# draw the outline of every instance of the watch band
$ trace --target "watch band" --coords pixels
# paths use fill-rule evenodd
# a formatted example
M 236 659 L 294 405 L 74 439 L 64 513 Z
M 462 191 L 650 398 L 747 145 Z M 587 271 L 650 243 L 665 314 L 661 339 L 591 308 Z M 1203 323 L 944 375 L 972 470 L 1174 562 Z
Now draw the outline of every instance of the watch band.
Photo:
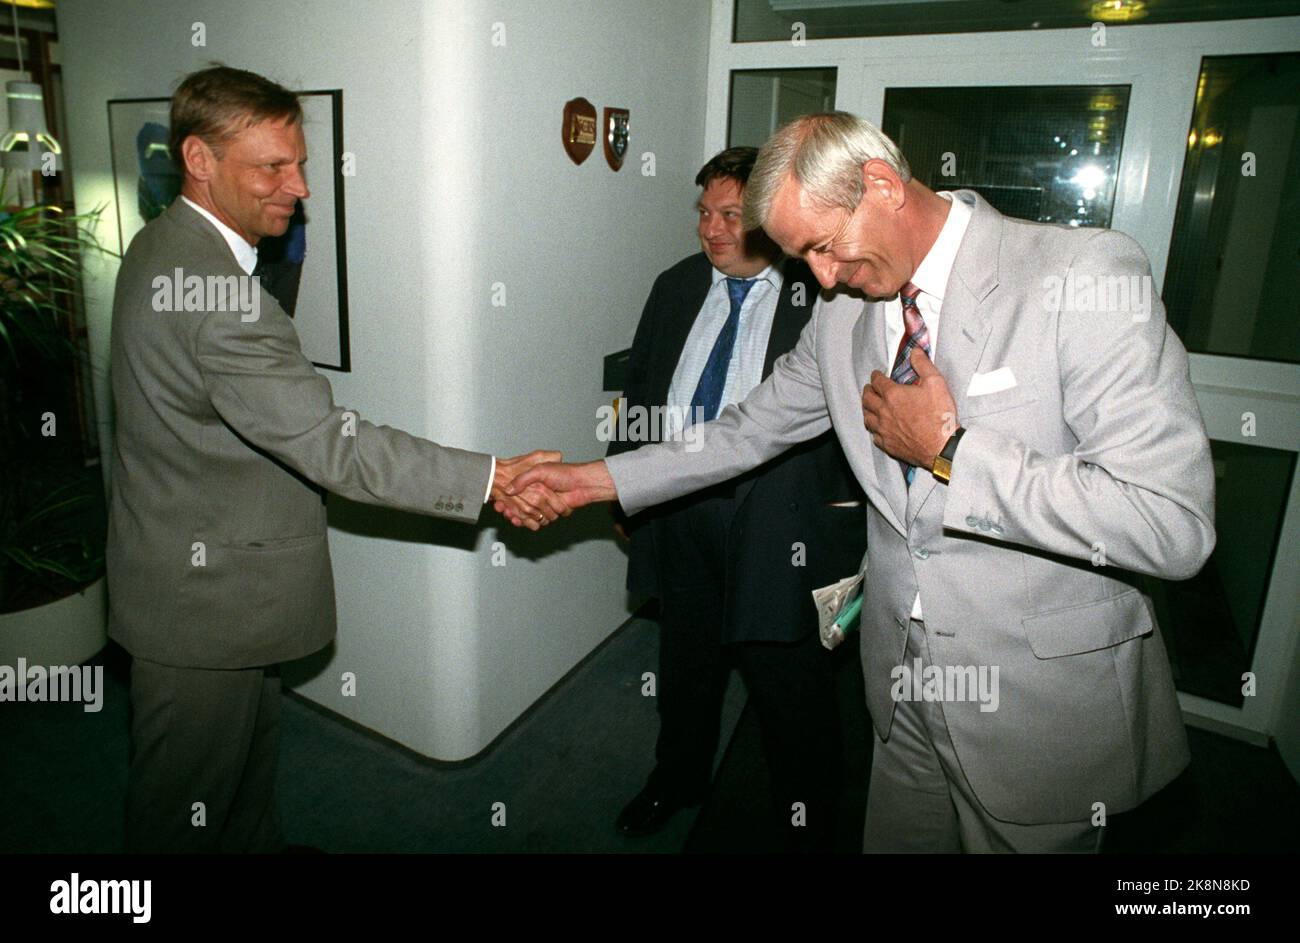
M 966 430 L 962 427 L 958 427 L 955 432 L 951 435 L 935 460 L 932 469 L 932 473 L 936 479 L 945 484 L 950 482 L 953 461 L 958 444 Z

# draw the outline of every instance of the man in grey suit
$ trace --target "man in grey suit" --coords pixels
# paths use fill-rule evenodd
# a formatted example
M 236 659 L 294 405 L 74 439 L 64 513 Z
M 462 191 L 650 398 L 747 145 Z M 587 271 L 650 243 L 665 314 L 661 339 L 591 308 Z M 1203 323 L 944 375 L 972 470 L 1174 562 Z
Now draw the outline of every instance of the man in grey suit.
M 336 633 L 336 615 L 323 493 L 329 490 L 351 499 L 473 523 L 491 492 L 514 519 L 537 527 L 557 513 L 536 488 L 518 505 L 501 490 L 523 468 L 557 453 L 535 453 L 509 461 L 451 448 L 364 420 L 334 404 L 329 384 L 303 355 L 292 322 L 253 276 L 259 239 L 284 233 L 298 201 L 309 196 L 301 168 L 306 157 L 299 102 L 291 92 L 253 73 L 216 66 L 185 78 L 171 101 L 172 152 L 184 166 L 182 196 L 134 239 L 122 262 L 115 293 L 110 368 L 116 410 L 107 555 L 111 636 L 131 653 L 132 747 L 127 799 L 127 848 L 140 851 L 276 851 L 283 847 L 273 780 L 278 751 L 280 683 L 275 665 L 322 649 Z
M 804 257 L 823 286 L 849 289 L 820 301 L 798 344 L 747 399 L 704 426 L 704 447 L 691 453 L 672 442 L 578 466 L 543 465 L 520 477 L 516 486 L 544 482 L 572 505 L 617 498 L 629 514 L 742 472 L 832 427 L 870 501 L 860 646 L 876 739 L 864 847 L 884 851 L 1096 851 L 1107 815 L 1133 808 L 1177 776 L 1189 757 L 1166 652 L 1138 574 L 1183 580 L 1197 572 L 1213 549 L 1213 471 L 1184 348 L 1167 326 L 1142 249 L 1121 233 L 1036 224 L 1003 217 L 971 190 L 938 195 L 914 179 L 893 142 L 861 118 L 836 113 L 804 117 L 781 129 L 763 149 L 746 191 L 746 225 L 761 225 L 787 253 Z

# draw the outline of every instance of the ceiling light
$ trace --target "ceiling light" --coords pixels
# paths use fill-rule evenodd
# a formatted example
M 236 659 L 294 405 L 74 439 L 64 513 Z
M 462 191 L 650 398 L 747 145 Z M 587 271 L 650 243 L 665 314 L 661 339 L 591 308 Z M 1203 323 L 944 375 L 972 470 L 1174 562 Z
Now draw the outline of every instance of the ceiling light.
M 1142 0 L 1098 0 L 1092 4 L 1089 12 L 1094 21 L 1099 21 L 1113 23 L 1127 23 L 1147 17 L 1146 1 Z

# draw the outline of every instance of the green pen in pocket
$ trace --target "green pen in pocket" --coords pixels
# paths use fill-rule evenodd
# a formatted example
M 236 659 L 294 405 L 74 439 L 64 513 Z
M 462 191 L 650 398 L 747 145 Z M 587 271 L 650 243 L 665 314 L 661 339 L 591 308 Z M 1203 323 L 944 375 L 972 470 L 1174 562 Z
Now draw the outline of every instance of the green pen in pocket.
M 833 622 L 827 629 L 823 638 L 823 643 L 828 649 L 832 649 L 839 645 L 848 634 L 858 629 L 863 596 L 860 586 L 859 590 L 852 599 L 843 606 Z
M 833 626 L 843 634 L 855 631 L 858 627 L 863 597 L 861 588 L 853 599 L 846 603 L 834 621 Z

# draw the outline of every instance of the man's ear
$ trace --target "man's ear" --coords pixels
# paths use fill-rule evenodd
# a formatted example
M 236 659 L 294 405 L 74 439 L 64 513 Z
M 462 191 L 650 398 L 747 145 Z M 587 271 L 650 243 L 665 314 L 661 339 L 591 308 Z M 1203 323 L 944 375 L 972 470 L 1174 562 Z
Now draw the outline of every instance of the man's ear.
M 198 180 L 207 181 L 213 174 L 216 157 L 209 146 L 197 135 L 189 135 L 183 141 L 180 148 L 184 169 L 186 174 Z
M 865 193 L 870 192 L 875 196 L 876 201 L 889 208 L 896 209 L 902 206 L 905 200 L 905 187 L 899 175 L 884 160 L 874 159 L 862 164 L 862 179 Z

